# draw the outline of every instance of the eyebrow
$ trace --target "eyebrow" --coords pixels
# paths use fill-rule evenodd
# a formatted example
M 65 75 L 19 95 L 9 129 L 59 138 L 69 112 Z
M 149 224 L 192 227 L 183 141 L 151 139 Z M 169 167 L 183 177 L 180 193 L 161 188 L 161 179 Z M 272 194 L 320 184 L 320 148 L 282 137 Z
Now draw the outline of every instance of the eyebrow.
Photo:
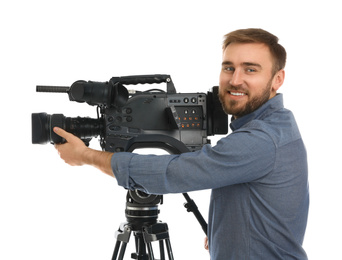
M 243 62 L 242 65 L 245 66 L 255 66 L 261 68 L 263 67 L 260 65 L 261 64 L 250 62 Z M 229 61 L 223 61 L 222 64 L 222 66 L 227 65 L 233 65 L 233 62 Z

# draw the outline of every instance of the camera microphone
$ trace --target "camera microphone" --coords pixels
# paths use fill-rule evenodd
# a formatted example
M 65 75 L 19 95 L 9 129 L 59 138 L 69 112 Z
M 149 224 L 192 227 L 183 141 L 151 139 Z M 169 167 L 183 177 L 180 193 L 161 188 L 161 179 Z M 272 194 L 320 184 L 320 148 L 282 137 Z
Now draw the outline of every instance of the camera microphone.
M 70 87 L 53 86 L 47 86 L 37 85 L 36 88 L 36 92 L 40 92 L 57 93 L 68 93 L 70 88 Z

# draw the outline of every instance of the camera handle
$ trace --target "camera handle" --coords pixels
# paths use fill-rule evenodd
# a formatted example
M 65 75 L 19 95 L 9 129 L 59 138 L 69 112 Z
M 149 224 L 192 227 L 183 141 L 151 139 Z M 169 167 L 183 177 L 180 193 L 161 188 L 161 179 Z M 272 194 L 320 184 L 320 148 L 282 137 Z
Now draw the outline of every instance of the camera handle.
M 201 226 L 203 231 L 204 231 L 205 235 L 207 235 L 207 227 L 208 225 L 204 219 L 201 213 L 200 213 L 196 204 L 189 196 L 187 193 L 183 193 L 183 195 L 185 198 L 187 202 L 187 203 L 184 204 L 185 209 L 186 208 L 188 212 L 192 212 L 195 216 L 197 220 Z
M 112 77 L 110 81 L 111 81 L 115 84 L 116 83 L 120 83 L 124 85 L 148 84 L 157 84 L 165 82 L 167 85 L 167 93 L 170 93 L 175 94 L 176 90 L 170 75 L 160 74 L 155 74 L 153 75 L 140 75 L 130 76 L 116 77 Z

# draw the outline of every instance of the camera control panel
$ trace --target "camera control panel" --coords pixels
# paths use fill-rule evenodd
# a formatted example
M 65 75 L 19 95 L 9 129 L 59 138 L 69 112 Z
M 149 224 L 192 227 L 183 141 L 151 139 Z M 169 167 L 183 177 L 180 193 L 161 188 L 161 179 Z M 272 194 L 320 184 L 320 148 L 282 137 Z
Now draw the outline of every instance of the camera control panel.
M 198 93 L 196 96 L 193 92 L 190 94 L 186 94 L 170 95 L 168 98 L 168 111 L 172 116 L 178 129 L 185 130 L 203 130 L 204 111 L 206 103 L 206 98 L 205 94 Z

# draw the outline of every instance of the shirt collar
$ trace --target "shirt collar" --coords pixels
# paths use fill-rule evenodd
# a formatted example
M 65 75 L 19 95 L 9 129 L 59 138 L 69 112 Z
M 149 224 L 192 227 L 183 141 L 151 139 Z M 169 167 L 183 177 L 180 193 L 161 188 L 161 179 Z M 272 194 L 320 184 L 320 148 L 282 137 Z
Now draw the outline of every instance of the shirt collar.
M 277 110 L 284 108 L 283 101 L 283 94 L 277 94 L 277 95 L 269 100 L 264 104 L 256 110 L 249 114 L 237 119 L 235 119 L 232 117 L 230 125 L 230 128 L 234 131 L 240 128 L 247 123 L 255 119 L 259 119 L 263 118 L 268 115 Z

